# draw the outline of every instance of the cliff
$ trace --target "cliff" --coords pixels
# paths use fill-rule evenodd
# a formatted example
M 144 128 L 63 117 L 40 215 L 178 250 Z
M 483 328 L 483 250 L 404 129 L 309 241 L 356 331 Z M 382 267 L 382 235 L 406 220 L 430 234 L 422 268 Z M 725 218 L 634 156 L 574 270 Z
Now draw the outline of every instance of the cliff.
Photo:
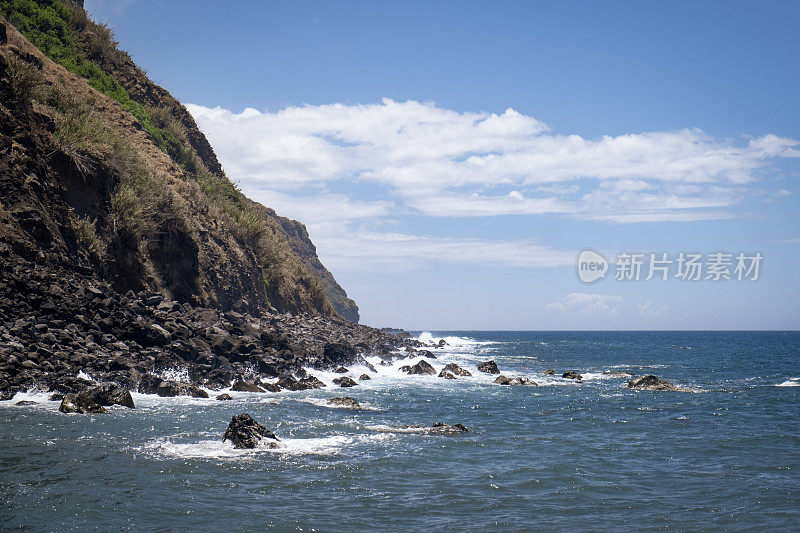
M 274 211 L 246 198 L 227 178 L 213 150 L 187 110 L 163 88 L 153 83 L 118 47 L 109 28 L 90 21 L 81 5 L 59 0 L 1 0 L 0 13 L 6 36 L 0 40 L 0 189 L 0 245 L 26 260 L 95 275 L 119 293 L 156 291 L 174 300 L 211 308 L 257 314 L 265 310 L 331 316 L 337 314 L 357 322 L 357 308 L 319 260 L 303 224 L 278 216 Z

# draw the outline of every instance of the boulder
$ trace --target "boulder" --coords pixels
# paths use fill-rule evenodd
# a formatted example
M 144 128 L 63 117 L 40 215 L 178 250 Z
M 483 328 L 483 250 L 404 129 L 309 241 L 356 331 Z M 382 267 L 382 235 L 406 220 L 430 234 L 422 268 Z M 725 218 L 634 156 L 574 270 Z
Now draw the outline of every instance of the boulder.
M 536 382 L 523 377 L 518 377 L 510 378 L 503 375 L 499 375 L 494 381 L 494 383 L 511 386 L 515 385 L 538 386 Z
M 325 383 L 324 383 L 316 377 L 312 375 L 308 375 L 303 377 L 299 380 L 301 384 L 305 385 L 309 389 L 316 389 L 326 387 Z
M 361 406 L 359 402 L 353 398 L 345 396 L 340 397 L 335 397 L 328 399 L 327 403 L 330 405 L 349 408 L 354 409 L 360 409 Z
M 436 375 L 436 370 L 428 362 L 423 359 L 416 364 L 408 368 L 407 373 L 410 375 Z
M 289 375 L 283 375 L 278 379 L 277 385 L 286 390 L 295 391 L 306 390 L 312 387 L 297 380 Z
M 33 401 L 29 400 L 21 400 L 16 402 L 14 405 L 17 406 L 28 406 L 37 405 L 38 402 Z
M 217 396 L 216 395 L 216 400 L 223 401 L 229 401 L 234 399 L 229 395 L 230 394 L 224 393 Z
M 454 363 L 450 363 L 445 366 L 443 370 L 451 373 L 457 376 L 470 376 L 473 374 Z
M 668 381 L 660 379 L 653 375 L 645 375 L 629 381 L 627 387 L 631 388 L 655 391 L 685 391 L 688 390 L 675 385 Z
M 262 439 L 279 440 L 275 435 L 253 419 L 249 414 L 245 413 L 233 417 L 229 425 L 222 438 L 223 442 L 229 440 L 233 443 L 234 447 L 240 449 L 252 449 L 256 447 Z M 270 443 L 270 447 L 275 447 L 276 443 Z
M 262 393 L 267 392 L 263 388 L 254 383 L 249 383 L 239 379 L 231 386 L 231 390 L 235 391 L 244 392 L 249 392 Z
M 183 382 L 171 381 L 166 381 L 152 374 L 146 374 L 141 379 L 139 385 L 139 392 L 146 394 L 154 394 L 164 397 L 189 396 L 199 398 L 208 398 L 208 394 L 203 390 L 195 385 Z
M 338 385 L 341 387 L 352 387 L 358 385 L 354 380 L 346 376 L 342 376 L 344 377 L 337 378 L 333 380 L 333 383 Z
M 119 405 L 134 409 L 135 407 L 130 391 L 114 383 L 101 383 L 87 389 L 85 393 L 96 403 L 103 406 Z
M 350 371 L 346 368 L 342 366 L 340 366 L 334 370 L 335 373 L 344 374 Z
M 456 376 L 449 372 L 443 369 L 439 374 L 438 377 L 446 379 L 457 379 Z
M 547 376 L 554 375 L 555 375 L 555 371 L 551 369 L 550 369 L 543 371 L 542 374 Z
M 358 357 L 356 349 L 348 343 L 338 343 L 329 343 L 324 346 L 323 350 L 323 354 L 319 361 L 318 366 L 321 368 L 335 368 L 351 364 L 357 361 Z
M 91 413 L 105 413 L 106 411 L 102 406 L 98 404 L 86 393 L 80 393 L 76 394 L 69 394 L 65 395 L 59 407 L 59 411 L 65 413 L 76 413 L 80 414 Z
M 480 363 L 477 367 L 479 371 L 486 373 L 493 374 L 500 374 L 499 370 L 494 360 L 491 360 Z
M 576 371 L 571 370 L 566 372 L 562 373 L 562 378 L 573 379 L 578 380 L 582 380 L 582 375 L 580 374 Z
M 448 345 L 448 344 L 444 339 L 440 339 L 437 344 L 438 347 L 443 347 Z
M 360 381 L 367 380 L 371 380 L 371 378 L 368 374 L 364 373 L 366 374 L 362 374 L 359 378 Z

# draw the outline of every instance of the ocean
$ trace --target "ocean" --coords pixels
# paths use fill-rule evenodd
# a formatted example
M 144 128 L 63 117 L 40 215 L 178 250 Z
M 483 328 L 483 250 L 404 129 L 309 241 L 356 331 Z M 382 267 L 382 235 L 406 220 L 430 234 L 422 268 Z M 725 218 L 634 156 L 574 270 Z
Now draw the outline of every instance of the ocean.
M 393 367 L 375 366 L 379 373 L 349 389 L 331 386 L 337 374 L 311 371 L 329 385 L 321 390 L 259 394 L 231 392 L 234 400 L 171 398 L 134 394 L 137 409 L 112 408 L 110 414 L 63 415 L 45 393 L 30 391 L 0 405 L 0 529 L 19 531 L 257 531 L 273 528 L 278 531 L 616 530 L 633 528 L 648 531 L 800 529 L 800 332 L 437 332 L 416 333 L 424 340 L 447 340 L 430 361 L 437 370 L 453 361 L 474 374 L 454 380 L 403 374 L 398 367 L 416 360 L 397 362 Z M 220 439 L 233 415 L 247 412 L 282 440 L 276 449 L 236 450 Z M 686 392 L 627 390 L 627 377 L 603 372 L 651 373 L 690 390 Z M 496 376 L 476 372 L 478 362 L 494 359 L 503 375 L 529 377 L 539 386 L 504 386 L 491 383 Z M 470 433 L 452 436 L 422 434 L 399 427 L 440 422 L 465 424 Z M 344 395 L 357 398 L 364 410 L 328 407 L 327 398 Z M 559 376 L 569 369 L 583 374 L 582 384 Z M 15 406 L 22 399 L 37 401 L 35 405 Z M 355 380 L 367 369 L 351 368 Z M 554 368 L 555 377 L 541 374 Z

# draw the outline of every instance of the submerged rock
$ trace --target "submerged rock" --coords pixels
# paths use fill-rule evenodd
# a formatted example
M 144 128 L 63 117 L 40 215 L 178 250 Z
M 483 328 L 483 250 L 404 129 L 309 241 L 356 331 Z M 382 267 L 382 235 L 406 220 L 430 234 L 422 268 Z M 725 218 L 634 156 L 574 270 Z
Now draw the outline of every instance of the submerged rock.
M 544 371 L 541 373 L 544 375 L 550 376 L 551 375 L 555 375 L 555 371 L 551 369 L 549 369 Z
M 453 435 L 466 433 L 470 432 L 466 427 L 459 423 L 451 425 L 446 424 L 442 422 L 437 422 L 431 426 L 415 425 L 405 425 L 400 427 L 401 430 L 409 431 L 410 430 L 416 430 L 421 433 L 432 434 Z
M 687 391 L 688 389 L 681 388 L 668 381 L 660 379 L 653 375 L 646 375 L 633 379 L 628 382 L 628 388 L 633 388 L 654 391 Z
M 491 360 L 480 363 L 477 368 L 481 372 L 492 374 L 500 374 L 499 370 L 494 360 Z
M 280 441 L 275 435 L 253 419 L 249 414 L 245 413 L 233 417 L 229 425 L 222 438 L 223 442 L 229 440 L 233 443 L 234 448 L 245 449 L 251 449 L 256 447 L 262 439 L 271 439 L 276 441 Z M 275 443 L 271 443 L 270 447 L 274 447 Z
M 224 393 L 217 396 L 216 395 L 216 400 L 223 401 L 229 401 L 234 399 L 229 395 L 230 394 Z
M 16 402 L 14 405 L 17 406 L 29 406 L 36 405 L 39 403 L 34 401 L 28 400 L 21 400 Z
M 469 376 L 473 375 L 470 372 L 454 363 L 449 363 L 444 367 L 443 371 L 447 371 L 457 376 Z
M 59 411 L 66 413 L 76 413 L 80 414 L 91 413 L 105 413 L 106 411 L 102 406 L 98 404 L 87 394 L 85 392 L 77 394 L 66 394 L 59 407 Z
M 571 370 L 566 372 L 562 373 L 562 378 L 573 379 L 578 380 L 582 380 L 582 375 L 580 374 L 576 371 Z
M 333 383 L 338 385 L 341 387 L 352 387 L 358 385 L 358 383 L 349 377 L 343 376 L 344 377 L 337 378 L 333 380 Z
M 446 379 L 457 379 L 456 376 L 449 372 L 444 369 L 439 373 L 438 377 Z
M 359 402 L 353 398 L 345 396 L 341 397 L 335 397 L 328 399 L 327 404 L 331 405 L 350 408 L 355 409 L 360 409 L 361 407 Z

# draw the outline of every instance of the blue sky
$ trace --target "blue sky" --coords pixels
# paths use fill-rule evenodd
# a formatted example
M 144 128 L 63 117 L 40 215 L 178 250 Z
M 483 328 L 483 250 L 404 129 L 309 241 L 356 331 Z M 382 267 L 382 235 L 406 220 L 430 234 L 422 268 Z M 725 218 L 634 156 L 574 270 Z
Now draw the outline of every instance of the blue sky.
M 800 176 L 800 39 L 796 30 L 800 5 L 790 2 L 399 2 L 239 2 L 233 3 L 136 0 L 86 0 L 91 15 L 114 26 L 119 42 L 149 75 L 187 105 L 211 141 L 227 172 L 250 196 L 307 225 L 322 260 L 360 306 L 363 323 L 423 329 L 794 329 L 800 325 L 798 180 Z M 575 258 L 584 247 L 600 251 L 612 261 L 620 251 L 668 253 L 760 252 L 764 257 L 758 281 L 614 281 L 612 263 L 608 278 L 586 286 L 576 276 Z

